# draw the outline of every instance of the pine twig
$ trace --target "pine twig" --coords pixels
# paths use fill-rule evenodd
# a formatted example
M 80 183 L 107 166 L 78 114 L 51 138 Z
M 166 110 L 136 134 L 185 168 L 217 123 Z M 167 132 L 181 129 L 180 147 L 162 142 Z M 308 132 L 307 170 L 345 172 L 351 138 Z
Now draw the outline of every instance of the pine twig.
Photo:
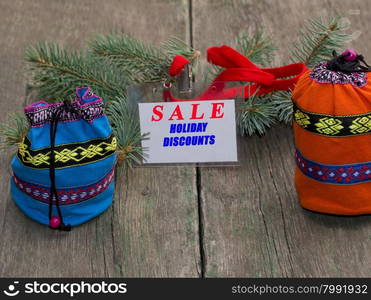
M 238 51 L 239 51 L 253 62 L 263 67 L 268 66 L 272 62 L 274 57 L 274 53 L 277 48 L 273 44 L 271 37 L 266 37 L 264 33 L 260 31 L 256 31 L 251 37 L 245 33 L 240 34 L 237 38 L 235 43 Z
M 330 18 L 327 22 L 321 18 L 317 20 L 308 20 L 304 27 L 300 32 L 300 38 L 295 42 L 291 51 L 291 61 L 296 62 L 304 62 L 308 67 L 312 67 L 320 62 L 328 59 L 332 57 L 332 51 L 342 48 L 346 42 L 350 39 L 349 35 L 342 32 L 344 28 L 341 17 Z
M 62 49 L 56 44 L 46 42 L 42 42 L 34 47 L 29 47 L 26 51 L 26 60 L 29 64 L 29 68 L 33 77 L 33 82 L 39 92 L 39 96 L 48 101 L 53 101 L 57 98 L 72 99 L 74 95 L 75 88 L 79 86 L 89 86 L 100 96 L 105 100 L 113 99 L 115 97 L 124 95 L 126 87 L 130 81 L 130 76 L 124 73 L 109 61 L 101 60 L 94 57 L 77 52 L 68 52 Z
M 277 114 L 277 119 L 281 122 L 282 122 L 286 124 L 291 124 L 292 120 L 293 110 L 293 104 L 291 99 L 291 95 L 292 91 L 277 91 L 273 93 L 272 92 L 271 98 L 272 102 L 275 106 L 275 107 Z
M 251 135 L 255 134 L 264 135 L 268 129 L 275 123 L 276 111 L 275 107 L 271 101 L 269 95 L 265 95 L 261 96 L 253 95 L 241 104 L 237 109 L 237 120 L 241 136 L 242 135 Z
M 117 152 L 118 156 L 118 168 L 123 169 L 127 167 L 131 167 L 136 164 L 141 164 L 144 157 L 144 150 L 141 145 L 141 141 L 147 137 L 141 134 L 137 107 L 128 103 L 127 99 L 123 98 L 116 98 L 115 100 L 111 101 L 106 109 L 106 113 L 110 121 L 114 134 L 118 141 L 118 148 Z
M 19 113 L 11 113 L 8 117 L 6 122 L 0 123 L 0 151 L 14 148 L 18 146 L 18 144 L 22 142 L 28 131 L 28 124 L 26 118 L 23 114 Z
M 92 53 L 102 58 L 103 57 L 111 60 L 122 69 L 133 74 L 134 82 L 141 82 L 148 81 L 148 82 L 161 80 L 166 73 L 165 67 L 168 63 L 167 59 L 163 57 L 160 50 L 156 47 L 143 43 L 138 40 L 125 35 L 98 35 L 95 40 L 91 41 L 89 45 Z
M 149 82 L 160 82 L 168 79 L 168 69 L 171 63 L 173 55 L 182 55 L 194 62 L 196 61 L 197 51 L 194 50 L 178 38 L 172 38 L 162 44 L 158 47 L 144 43 L 136 39 L 123 34 L 119 35 L 100 35 L 94 40 L 90 42 L 91 52 L 95 55 L 107 58 L 111 60 L 123 70 L 132 74 L 133 80 L 138 83 Z
M 161 44 L 160 46 L 162 50 L 167 57 L 171 58 L 177 55 L 181 55 L 193 62 L 197 61 L 200 55 L 200 51 L 194 49 L 187 44 L 182 40 L 176 37 L 171 37 L 171 38 Z

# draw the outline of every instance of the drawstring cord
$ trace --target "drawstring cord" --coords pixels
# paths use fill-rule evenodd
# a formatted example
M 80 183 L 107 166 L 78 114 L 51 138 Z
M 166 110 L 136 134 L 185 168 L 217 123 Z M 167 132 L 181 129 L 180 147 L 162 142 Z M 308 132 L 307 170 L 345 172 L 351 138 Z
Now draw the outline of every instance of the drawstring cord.
M 363 55 L 359 55 L 354 52 L 354 50 L 349 49 L 344 52 L 338 56 L 335 50 L 333 52 L 333 58 L 327 62 L 327 69 L 334 71 L 337 71 L 345 73 L 364 72 L 371 72 L 371 67 L 365 61 Z M 362 62 L 365 65 L 361 65 Z
M 51 156 L 49 171 L 49 175 L 51 184 L 50 188 L 49 207 L 49 228 L 56 229 L 64 231 L 71 231 L 71 224 L 64 225 L 63 218 L 62 212 L 60 206 L 60 200 L 58 196 L 56 185 L 55 176 L 55 141 L 57 130 L 58 122 L 63 111 L 64 110 L 69 113 L 73 113 L 76 111 L 68 101 L 64 101 L 63 105 L 57 108 L 53 114 L 50 126 L 50 158 Z M 52 216 L 53 200 L 55 200 L 56 210 L 57 208 L 58 217 Z

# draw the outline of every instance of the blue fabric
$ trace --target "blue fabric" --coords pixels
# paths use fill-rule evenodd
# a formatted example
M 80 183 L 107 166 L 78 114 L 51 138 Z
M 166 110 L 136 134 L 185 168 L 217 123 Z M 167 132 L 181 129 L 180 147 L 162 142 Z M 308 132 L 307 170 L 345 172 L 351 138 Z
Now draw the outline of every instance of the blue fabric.
M 84 87 L 76 90 L 77 100 L 72 103 L 75 108 L 74 113 L 63 112 L 63 117 L 58 123 L 55 141 L 55 146 L 65 150 L 67 154 L 60 155 L 67 161 L 59 160 L 62 166 L 55 169 L 55 181 L 57 190 L 70 191 L 96 184 L 114 168 L 116 161 L 116 155 L 113 146 L 112 129 L 107 118 L 103 113 L 103 104 L 102 99 L 91 93 L 90 88 Z M 50 117 L 53 111 L 58 105 L 65 109 L 62 104 L 49 105 L 42 101 L 25 108 L 26 115 L 30 123 L 30 128 L 26 136 L 32 145 L 26 147 L 26 156 L 22 156 L 22 161 L 17 155 L 12 159 L 11 166 L 16 177 L 25 182 L 39 186 L 50 187 L 49 169 L 40 167 L 36 158 L 41 153 L 47 155 L 50 147 Z M 102 213 L 111 205 L 114 194 L 114 182 L 112 181 L 106 189 L 87 200 L 70 204 L 67 202 L 60 206 L 64 223 L 74 226 L 81 224 Z M 49 225 L 49 205 L 28 194 L 17 185 L 12 178 L 11 183 L 11 190 L 12 198 L 20 209 L 29 217 L 45 225 Z M 57 211 L 55 205 L 52 206 L 53 216 L 57 216 Z M 32 167 L 24 162 L 25 157 L 31 161 Z M 18 149 L 20 154 L 26 143 Z M 112 143 L 104 143 L 111 137 Z

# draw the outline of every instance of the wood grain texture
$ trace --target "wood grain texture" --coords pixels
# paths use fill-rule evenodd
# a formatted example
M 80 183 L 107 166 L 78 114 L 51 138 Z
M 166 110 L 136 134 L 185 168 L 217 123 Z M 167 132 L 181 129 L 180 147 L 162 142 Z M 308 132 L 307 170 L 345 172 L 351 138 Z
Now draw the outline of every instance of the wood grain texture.
M 192 0 L 192 21 L 194 46 L 204 54 L 207 47 L 224 44 L 233 45 L 239 33 L 253 32 L 257 30 L 262 30 L 272 37 L 278 49 L 274 65 L 288 62 L 289 55 L 288 48 L 298 37 L 300 29 L 308 18 L 317 18 L 321 17 L 325 19 L 330 16 L 343 15 L 343 24 L 347 26 L 346 32 L 353 35 L 349 45 L 360 53 L 364 54 L 366 58 L 371 56 L 371 33 L 369 29 L 369 14 L 371 10 L 371 2 L 366 0 L 356 0 L 352 1 L 342 0 L 320 0 L 306 1 L 288 0 L 284 1 L 276 0 L 236 0 L 232 1 L 224 0 Z
M 198 219 L 195 169 L 186 167 L 136 169 L 118 180 L 117 189 L 114 205 L 104 214 L 88 223 L 73 229 L 70 233 L 52 231 L 24 217 L 10 200 L 8 183 L 10 175 L 9 160 L 2 159 L 0 173 L 1 177 L 0 188 L 3 196 L 0 202 L 0 223 L 2 235 L 0 239 L 0 276 L 79 277 L 145 276 L 160 277 L 183 276 L 194 277 L 199 275 Z M 41 0 L 33 1 L 5 0 L 0 2 L 0 17 L 2 21 L 0 29 L 0 88 L 2 92 L 1 111 L 6 112 L 21 109 L 25 102 L 23 64 L 23 52 L 25 47 L 40 40 L 50 40 L 72 48 L 82 47 L 87 39 L 93 38 L 95 34 L 116 31 L 123 31 L 150 42 L 159 43 L 174 34 L 184 39 L 188 39 L 188 2 L 172 1 L 120 1 L 116 0 L 102 1 L 53 1 Z
M 196 177 L 195 168 L 189 167 L 155 168 L 144 168 L 136 168 L 129 172 L 130 183 L 120 185 L 114 208 L 113 230 L 114 234 L 113 238 L 115 253 L 115 262 L 120 268 L 122 276 L 129 277 L 197 277 L 201 273 L 198 228 Z
M 226 168 L 200 168 L 201 199 L 203 236 L 204 268 L 206 277 L 330 277 L 358 276 L 367 277 L 371 276 L 371 261 L 369 257 L 371 246 L 371 217 L 339 217 L 316 214 L 304 210 L 299 206 L 294 187 L 293 174 L 294 166 L 291 128 L 279 127 L 271 130 L 264 138 L 252 137 L 238 139 L 242 158 L 240 167 Z M 240 32 L 259 29 L 263 25 L 273 36 L 279 49 L 275 65 L 287 62 L 287 47 L 297 35 L 298 29 L 308 17 L 344 13 L 352 26 L 347 30 L 354 32 L 361 31 L 361 35 L 352 42 L 352 46 L 360 50 L 367 57 L 371 56 L 370 32 L 366 31 L 371 4 L 367 1 L 281 1 L 273 0 L 251 1 L 206 1 L 194 0 L 192 6 L 194 46 L 204 52 L 207 47 L 225 44 L 232 45 L 235 38 Z

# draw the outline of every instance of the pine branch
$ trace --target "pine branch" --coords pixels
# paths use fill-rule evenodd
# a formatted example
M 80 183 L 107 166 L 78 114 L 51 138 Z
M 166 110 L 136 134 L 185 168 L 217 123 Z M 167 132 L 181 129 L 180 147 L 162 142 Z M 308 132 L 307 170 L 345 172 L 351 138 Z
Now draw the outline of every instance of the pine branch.
M 198 59 L 199 55 L 200 57 L 200 52 L 197 50 L 195 50 L 184 42 L 184 41 L 176 37 L 171 37 L 170 39 L 162 43 L 161 46 L 162 51 L 164 52 L 166 56 L 171 58 L 177 55 L 181 55 L 185 57 L 193 62 Z
M 275 122 L 276 110 L 268 95 L 260 96 L 253 95 L 245 101 L 238 107 L 237 112 L 237 120 L 239 128 L 241 135 L 250 135 L 257 134 L 261 135 L 265 134 L 267 129 L 271 127 Z
M 118 141 L 118 166 L 120 170 L 127 167 L 131 167 L 136 164 L 141 164 L 144 156 L 144 152 L 141 146 L 141 141 L 147 137 L 142 135 L 141 136 L 138 111 L 136 106 L 129 104 L 126 98 L 116 98 L 115 100 L 111 101 L 106 109 L 106 113 L 110 121 L 114 134 Z
M 26 60 L 29 64 L 29 68 L 33 77 L 33 82 L 38 90 L 40 97 L 47 101 L 53 101 L 57 98 L 72 99 L 77 86 L 89 86 L 100 96 L 105 100 L 113 99 L 118 96 L 123 96 L 125 92 L 125 88 L 130 81 L 128 74 L 124 73 L 109 61 L 102 60 L 79 52 L 68 52 L 62 49 L 56 44 L 43 42 L 26 50 Z
M 300 36 L 296 43 L 295 42 L 291 51 L 291 61 L 296 62 L 304 62 L 308 67 L 312 67 L 319 63 L 332 57 L 332 51 L 342 49 L 345 43 L 350 40 L 350 36 L 342 32 L 344 28 L 341 17 L 330 18 L 327 22 L 321 18 L 317 20 L 308 20 L 304 28 L 300 30 Z
M 93 53 L 101 57 L 109 58 L 123 70 L 132 73 L 136 82 L 145 82 L 160 81 L 166 74 L 165 66 L 169 64 L 168 59 L 164 57 L 159 49 L 151 45 L 148 45 L 126 35 L 98 35 L 96 39 L 90 42 L 90 47 Z
M 272 102 L 275 106 L 275 107 L 277 114 L 277 119 L 281 122 L 282 122 L 286 124 L 291 124 L 292 120 L 293 110 L 293 104 L 291 98 L 291 91 L 278 91 L 273 93 L 272 92 L 271 98 Z
M 168 79 L 168 69 L 171 63 L 172 57 L 176 55 L 182 55 L 189 59 L 194 60 L 198 53 L 192 49 L 179 39 L 173 38 L 158 47 L 146 44 L 136 39 L 120 34 L 122 35 L 99 35 L 94 41 L 90 42 L 91 51 L 96 55 L 110 59 L 124 70 L 131 73 L 134 80 L 139 83 L 148 82 L 160 82 Z
M 265 36 L 263 32 L 257 30 L 251 37 L 245 33 L 240 34 L 237 38 L 235 43 L 238 51 L 244 55 L 254 63 L 264 67 L 268 66 L 273 60 L 274 56 L 274 52 L 278 49 L 273 45 L 271 38 Z
M 0 150 L 5 150 L 15 148 L 22 142 L 28 131 L 28 124 L 26 118 L 23 114 L 19 113 L 14 113 L 9 115 L 6 122 L 0 123 Z

